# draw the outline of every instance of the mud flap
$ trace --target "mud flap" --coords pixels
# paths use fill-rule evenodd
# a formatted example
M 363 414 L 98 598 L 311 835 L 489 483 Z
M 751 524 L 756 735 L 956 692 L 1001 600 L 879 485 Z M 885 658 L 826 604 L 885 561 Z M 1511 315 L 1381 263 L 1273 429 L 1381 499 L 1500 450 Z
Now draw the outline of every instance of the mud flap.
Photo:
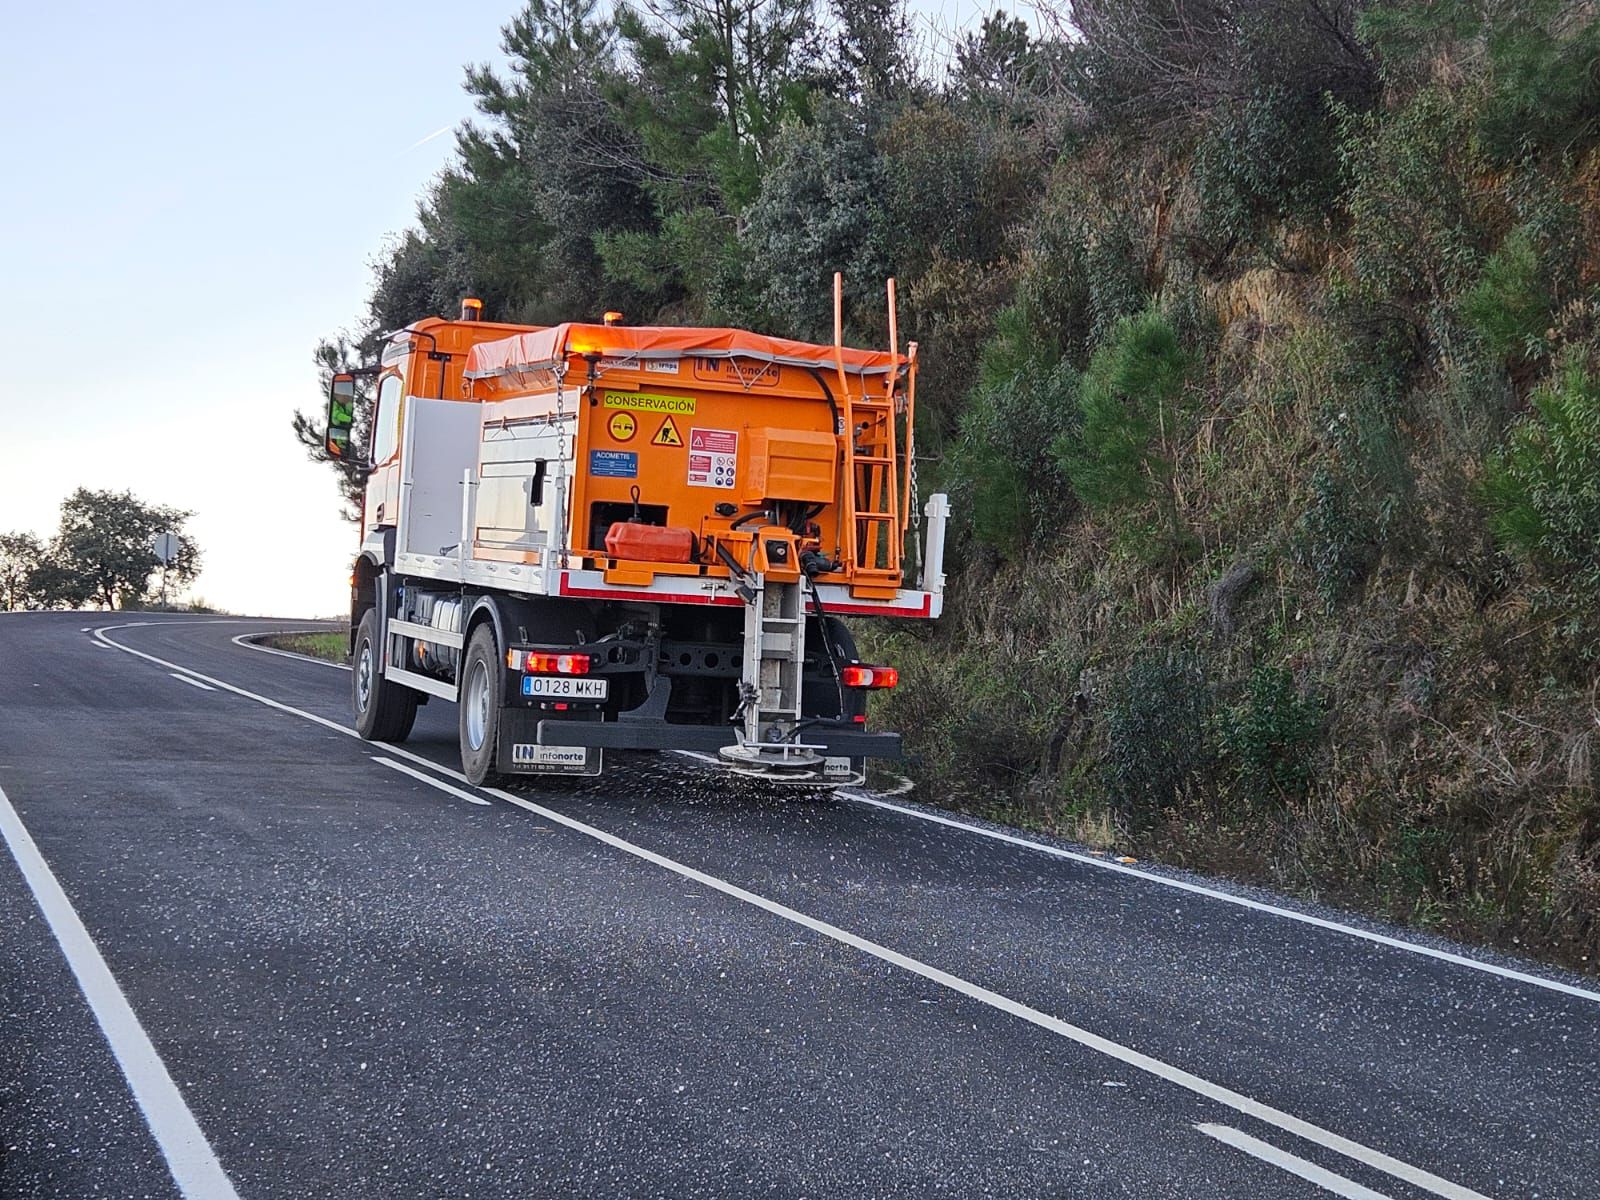
M 508 708 L 501 711 L 495 769 L 503 774 L 550 774 L 584 776 L 599 776 L 603 769 L 603 749 L 599 747 L 554 744 L 542 745 L 537 740 L 539 720 L 548 718 L 548 714 L 534 709 Z

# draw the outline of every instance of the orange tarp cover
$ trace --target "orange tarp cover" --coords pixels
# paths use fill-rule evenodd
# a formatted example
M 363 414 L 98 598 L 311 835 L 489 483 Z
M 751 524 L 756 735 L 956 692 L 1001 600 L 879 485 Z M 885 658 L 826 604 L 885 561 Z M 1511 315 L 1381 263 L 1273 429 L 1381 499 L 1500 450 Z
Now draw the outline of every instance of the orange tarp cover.
M 835 369 L 835 347 L 764 336 L 741 330 L 723 328 L 618 326 L 565 323 L 472 346 L 467 356 L 466 376 L 476 378 L 550 366 L 572 354 L 599 353 L 607 357 L 672 359 L 687 356 L 722 358 L 744 357 L 800 366 Z M 907 360 L 885 352 L 845 348 L 842 353 L 845 370 L 852 374 L 884 374 Z

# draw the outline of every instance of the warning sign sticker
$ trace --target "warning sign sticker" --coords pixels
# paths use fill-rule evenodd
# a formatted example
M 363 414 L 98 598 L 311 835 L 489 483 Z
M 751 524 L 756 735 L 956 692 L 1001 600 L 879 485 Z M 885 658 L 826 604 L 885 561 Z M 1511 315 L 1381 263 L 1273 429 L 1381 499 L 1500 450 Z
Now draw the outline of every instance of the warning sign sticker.
M 608 423 L 608 429 L 611 436 L 617 441 L 624 442 L 631 440 L 637 430 L 637 421 L 630 411 L 619 411 L 612 414 Z
M 733 489 L 735 482 L 738 442 L 739 434 L 735 431 L 693 428 L 690 432 L 687 481 L 689 485 Z
M 604 408 L 616 410 L 628 410 L 649 413 L 692 415 L 696 412 L 696 398 L 643 392 L 633 393 L 607 392 L 604 397 Z
M 682 447 L 684 443 L 675 423 L 669 415 L 664 420 L 652 439 L 651 444 L 657 446 Z

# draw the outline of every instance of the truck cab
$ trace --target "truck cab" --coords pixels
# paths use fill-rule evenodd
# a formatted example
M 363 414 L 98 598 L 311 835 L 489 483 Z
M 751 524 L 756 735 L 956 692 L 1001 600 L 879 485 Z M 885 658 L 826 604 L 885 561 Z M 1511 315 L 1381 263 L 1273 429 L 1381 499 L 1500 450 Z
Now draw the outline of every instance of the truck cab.
M 400 463 L 406 396 L 466 400 L 463 373 L 468 351 L 480 342 L 497 340 L 535 327 L 480 321 L 481 306 L 464 305 L 461 319 L 453 321 L 432 317 L 420 320 L 391 336 L 384 348 L 372 387 L 374 396 L 370 443 L 367 449 L 368 476 L 363 505 L 363 541 L 375 530 L 395 527 L 398 523 L 401 475 Z

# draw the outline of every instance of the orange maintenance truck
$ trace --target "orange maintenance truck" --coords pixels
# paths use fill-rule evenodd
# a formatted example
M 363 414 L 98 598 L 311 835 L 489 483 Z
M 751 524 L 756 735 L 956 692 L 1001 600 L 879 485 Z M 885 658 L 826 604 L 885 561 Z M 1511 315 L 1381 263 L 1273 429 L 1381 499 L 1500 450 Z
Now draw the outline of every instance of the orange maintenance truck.
M 935 618 L 941 613 L 946 496 L 918 503 L 913 450 L 917 346 L 897 347 L 890 281 L 890 349 L 868 351 L 790 341 L 726 328 L 625 327 L 614 313 L 603 323 L 531 327 L 487 322 L 470 299 L 457 320 L 423 319 L 389 336 L 378 367 L 370 446 L 364 456 L 349 443 L 357 377 L 336 375 L 330 391 L 327 449 L 368 464 L 360 550 L 352 571 L 351 646 L 355 726 L 370 741 L 403 741 L 420 706 L 435 697 L 458 703 L 462 769 L 475 784 L 498 774 L 599 774 L 605 749 L 698 752 L 739 773 L 813 787 L 860 782 L 866 758 L 899 756 L 899 735 L 867 729 L 867 694 L 897 684 L 893 667 L 861 663 L 843 617 Z

